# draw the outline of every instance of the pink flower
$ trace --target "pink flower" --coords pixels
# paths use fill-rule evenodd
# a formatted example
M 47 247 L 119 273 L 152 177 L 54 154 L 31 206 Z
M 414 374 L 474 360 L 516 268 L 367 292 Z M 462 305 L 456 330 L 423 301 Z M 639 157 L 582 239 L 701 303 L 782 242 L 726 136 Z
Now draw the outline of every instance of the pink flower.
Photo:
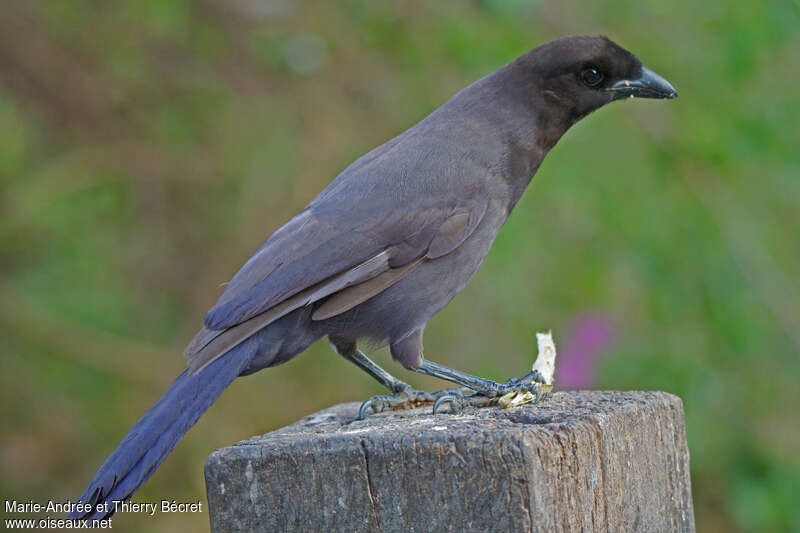
M 581 314 L 574 319 L 571 329 L 571 333 L 564 346 L 559 352 L 557 361 L 556 384 L 557 388 L 562 390 L 589 389 L 594 384 L 596 363 L 612 343 L 615 336 L 615 329 L 611 320 L 603 316 L 588 314 Z

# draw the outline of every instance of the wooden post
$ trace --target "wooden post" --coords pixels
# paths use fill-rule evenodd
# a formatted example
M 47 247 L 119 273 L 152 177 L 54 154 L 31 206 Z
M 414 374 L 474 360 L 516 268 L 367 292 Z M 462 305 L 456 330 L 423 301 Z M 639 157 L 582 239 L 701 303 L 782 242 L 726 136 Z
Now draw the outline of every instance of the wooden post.
M 218 450 L 209 457 L 205 470 L 212 532 L 426 532 L 430 531 L 479 532 L 577 531 L 596 532 L 694 532 L 694 520 L 682 400 L 664 392 L 596 392 L 557 392 L 541 403 L 505 410 L 498 407 L 470 408 L 459 414 L 432 415 L 430 406 L 369 416 L 365 421 L 355 421 L 358 403 L 342 404 L 309 416 L 285 428 Z

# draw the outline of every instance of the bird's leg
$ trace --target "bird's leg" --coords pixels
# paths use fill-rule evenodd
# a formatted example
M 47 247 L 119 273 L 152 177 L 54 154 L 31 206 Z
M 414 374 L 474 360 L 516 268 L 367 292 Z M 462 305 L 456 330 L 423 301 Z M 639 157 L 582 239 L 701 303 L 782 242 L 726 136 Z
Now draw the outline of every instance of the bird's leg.
M 400 380 L 392 375 L 370 359 L 359 350 L 355 349 L 353 353 L 349 354 L 341 354 L 347 359 L 366 372 L 385 387 L 392 393 L 398 393 L 406 390 L 411 389 L 410 385 Z
M 357 349 L 353 354 L 345 357 L 364 370 L 391 391 L 391 395 L 379 395 L 369 398 L 360 405 L 358 416 L 359 421 L 364 419 L 370 408 L 375 413 L 397 408 L 403 406 L 412 406 L 424 403 L 432 403 L 445 396 L 456 398 L 465 392 L 461 389 L 449 389 L 432 393 L 414 389 L 408 384 L 394 377 Z
M 444 403 L 450 403 L 455 411 L 466 405 L 481 406 L 490 404 L 496 398 L 511 392 L 530 392 L 536 395 L 536 403 L 542 398 L 538 385 L 546 382 L 539 372 L 535 370 L 520 378 L 513 378 L 501 383 L 467 374 L 427 360 L 423 360 L 414 371 L 459 384 L 475 392 L 475 395 L 466 397 L 445 395 L 438 398 L 434 405 L 434 414 Z
M 435 402 L 440 395 L 459 395 L 459 389 L 451 389 L 434 393 L 430 393 L 413 389 L 410 385 L 396 378 L 377 364 L 356 348 L 354 342 L 345 342 L 340 339 L 331 338 L 331 342 L 338 353 L 366 372 L 389 390 L 391 394 L 374 396 L 363 402 L 359 409 L 358 418 L 363 419 L 369 409 L 376 413 L 406 405 Z
M 428 360 L 423 360 L 415 371 L 459 384 L 472 390 L 477 393 L 491 398 L 501 396 L 514 390 L 527 390 L 535 383 L 545 383 L 538 371 L 533 371 L 520 378 L 512 378 L 502 383 L 464 373 Z

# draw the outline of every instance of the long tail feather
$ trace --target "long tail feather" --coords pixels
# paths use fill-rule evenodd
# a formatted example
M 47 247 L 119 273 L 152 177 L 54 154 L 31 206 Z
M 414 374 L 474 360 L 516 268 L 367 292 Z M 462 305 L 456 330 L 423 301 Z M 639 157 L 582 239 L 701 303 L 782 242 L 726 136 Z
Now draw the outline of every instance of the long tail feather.
M 189 375 L 188 370 L 181 374 L 158 400 L 129 431 L 122 441 L 102 465 L 80 498 L 80 502 L 92 504 L 94 511 L 90 513 L 71 512 L 67 518 L 92 520 L 106 518 L 115 511 L 113 500 L 127 500 L 154 472 L 188 430 L 241 372 L 255 353 L 255 342 L 245 342 L 195 375 Z

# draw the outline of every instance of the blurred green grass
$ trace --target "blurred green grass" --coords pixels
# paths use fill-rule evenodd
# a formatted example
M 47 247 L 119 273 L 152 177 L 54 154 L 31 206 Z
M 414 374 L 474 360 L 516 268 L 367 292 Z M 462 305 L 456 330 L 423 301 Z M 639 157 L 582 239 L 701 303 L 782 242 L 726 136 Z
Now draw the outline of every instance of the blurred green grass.
M 522 373 L 533 357 L 536 330 L 553 328 L 557 340 L 569 338 L 574 318 L 588 311 L 613 322 L 616 342 L 599 359 L 595 388 L 667 390 L 684 398 L 698 531 L 759 532 L 800 531 L 795 495 L 800 494 L 800 430 L 795 409 L 800 401 L 800 154 L 797 149 L 800 5 L 796 1 L 738 2 L 539 2 L 505 1 L 415 3 L 182 0 L 126 3 L 51 0 L 0 5 L 0 354 L 0 485 L 4 499 L 74 498 L 113 446 L 183 367 L 181 352 L 225 282 L 265 237 L 304 205 L 351 160 L 421 119 L 457 90 L 541 42 L 568 33 L 606 33 L 674 83 L 681 96 L 676 102 L 634 102 L 611 105 L 574 127 L 549 155 L 473 282 L 426 330 L 426 353 L 435 360 L 498 378 Z M 187 436 L 136 499 L 195 500 L 204 496 L 201 464 L 212 449 L 286 424 L 313 410 L 378 393 L 377 385 L 320 343 L 291 363 L 237 382 Z M 122 531 L 187 531 L 208 527 L 204 515 L 118 516 L 113 527 Z M 419 386 L 435 387 L 438 383 L 403 373 L 381 352 L 377 358 Z

